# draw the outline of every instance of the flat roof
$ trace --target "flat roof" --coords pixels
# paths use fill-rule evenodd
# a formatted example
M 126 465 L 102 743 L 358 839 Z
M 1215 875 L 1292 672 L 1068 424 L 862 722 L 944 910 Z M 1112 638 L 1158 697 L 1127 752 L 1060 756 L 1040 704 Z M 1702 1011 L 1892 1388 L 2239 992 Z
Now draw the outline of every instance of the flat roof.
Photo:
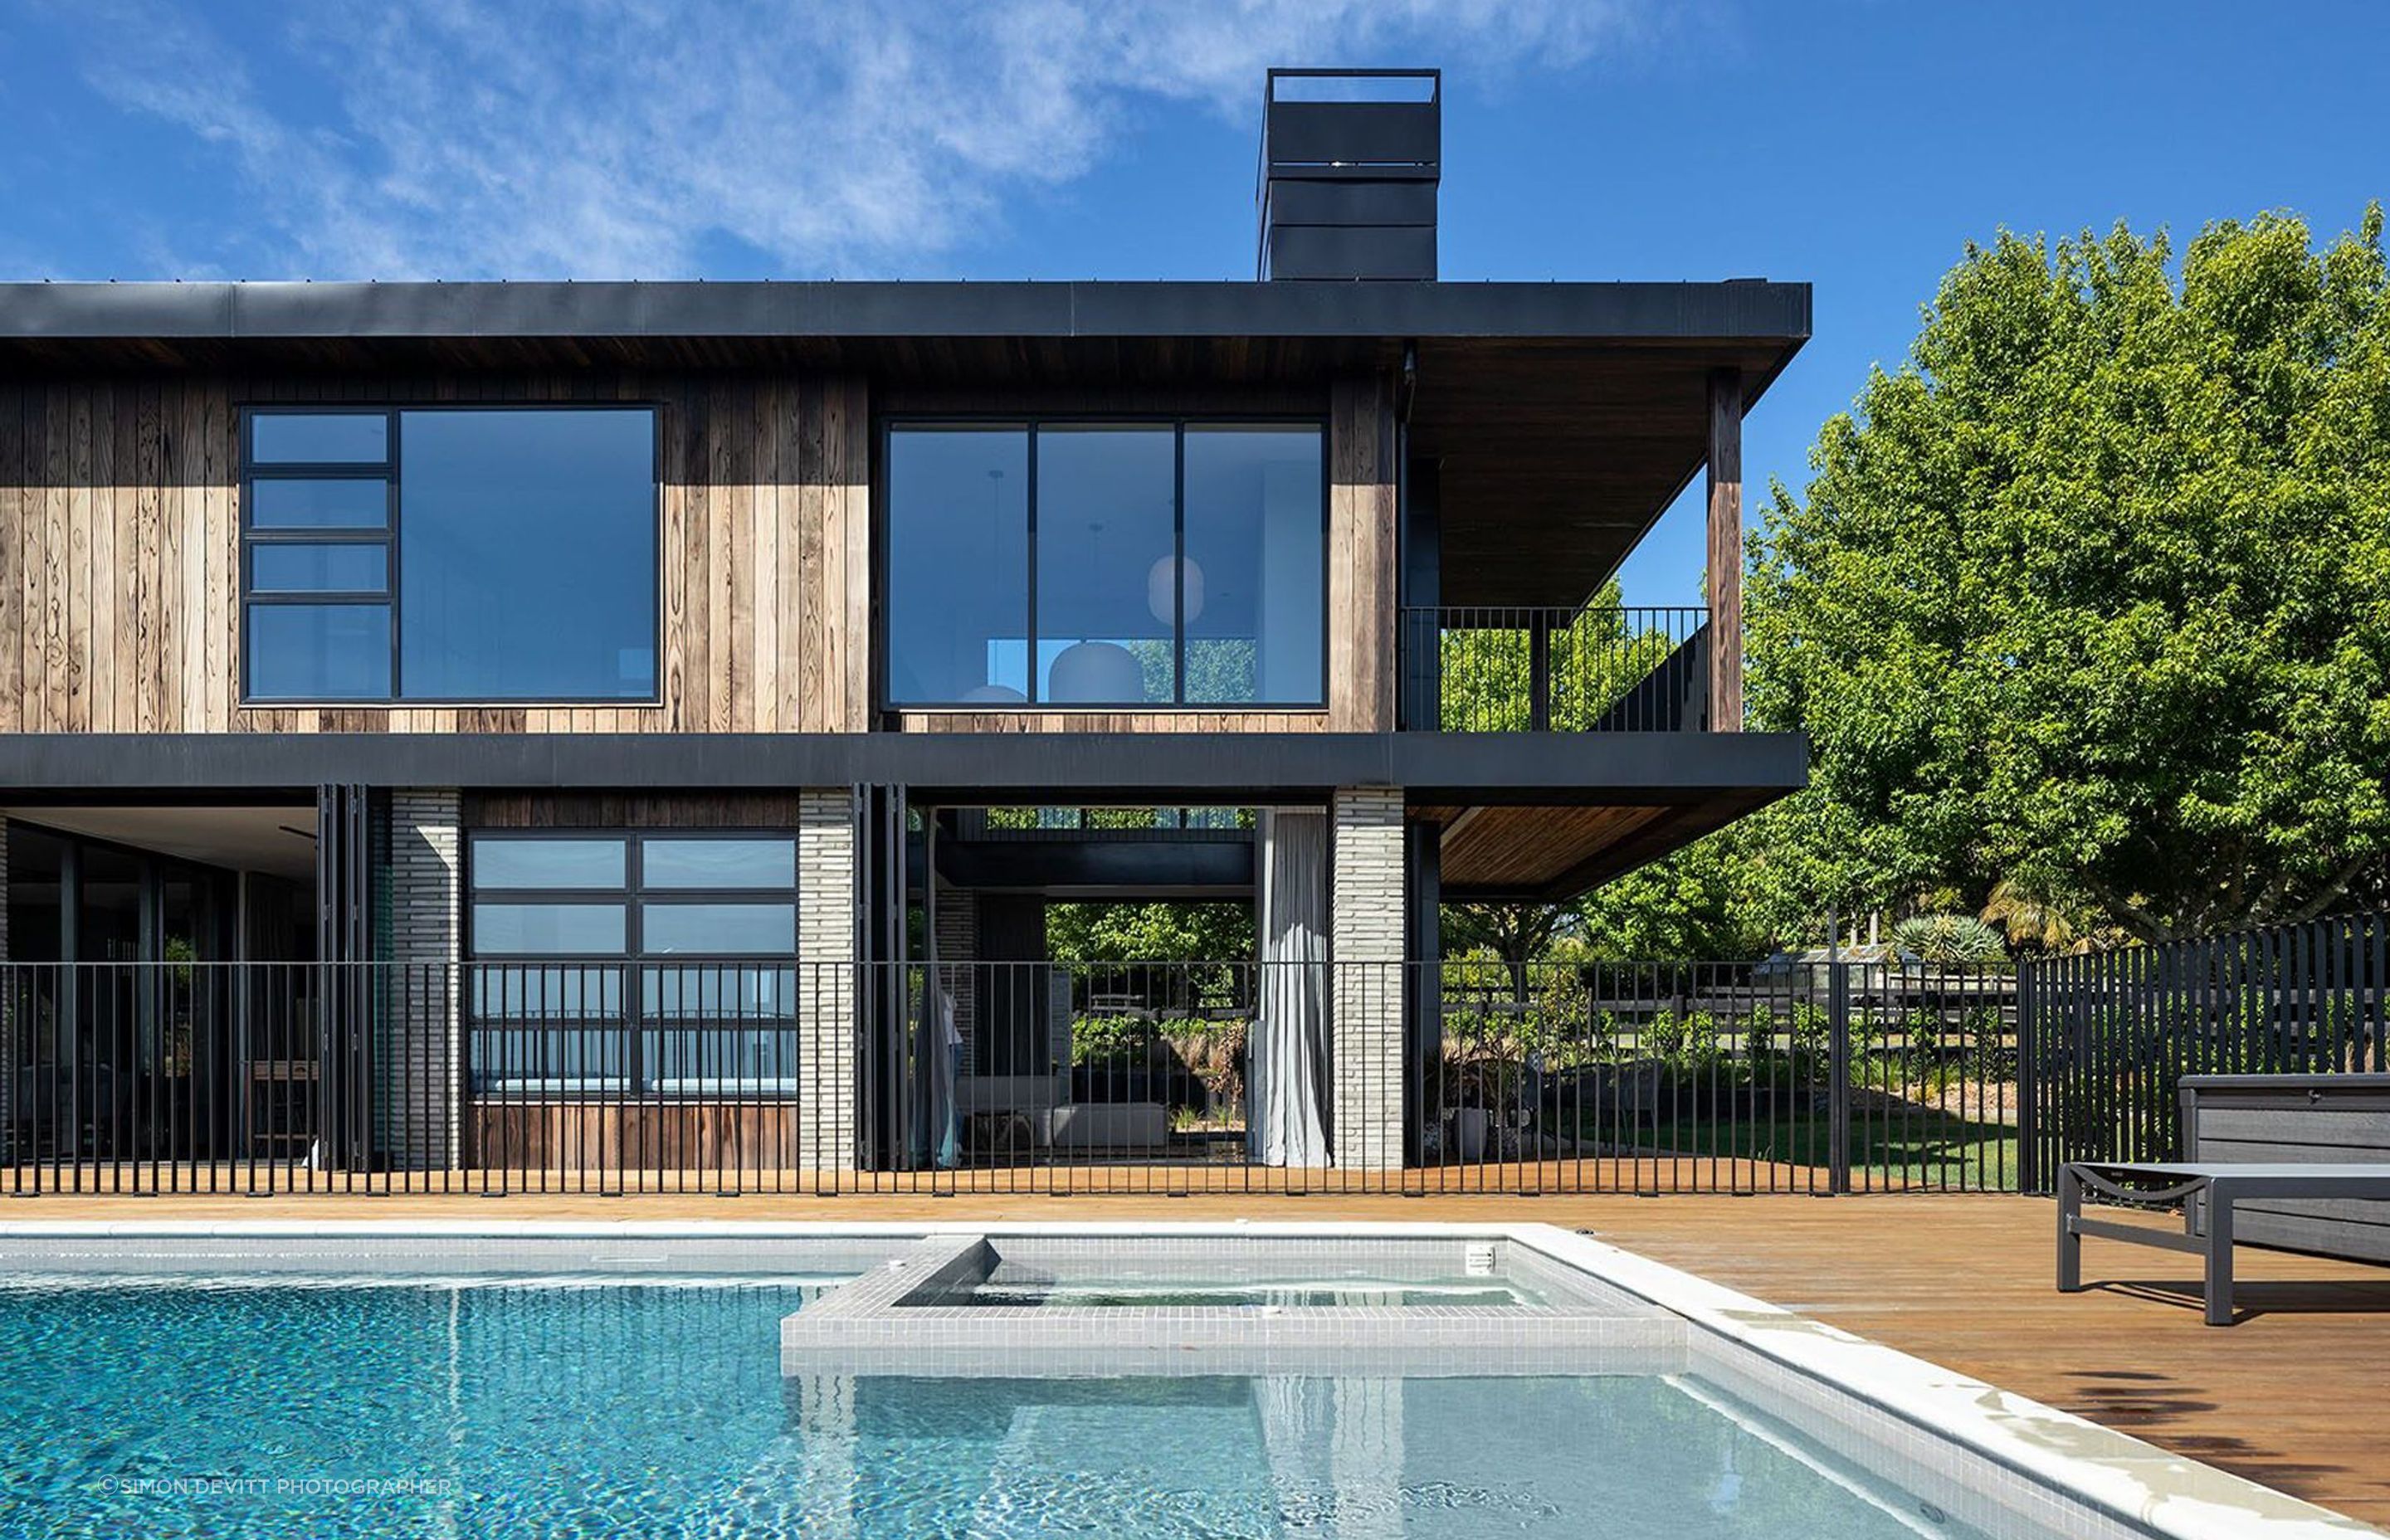
M 1325 412 L 1332 378 L 1413 365 L 1405 396 L 1412 456 L 1439 469 L 1445 606 L 1571 606 L 1588 598 L 1705 462 L 1711 375 L 1729 369 L 1741 377 L 1748 409 L 1809 337 L 1812 292 L 1806 283 L 1727 282 L 1495 283 L 1424 282 L 39 283 L 0 285 L 0 376 L 201 370 L 228 376 L 474 374 L 548 378 L 595 370 L 823 369 L 870 379 L 874 411 L 1034 409 L 1042 400 L 1153 410 L 1175 391 L 1209 391 L 1244 409 Z
M 1134 337 L 1493 338 L 1565 340 L 1770 339 L 1796 342 L 1809 336 L 1811 291 L 1807 284 L 1733 280 L 1722 282 L 246 282 L 18 283 L 0 285 L 0 340 L 353 339 L 774 337 L 834 339 L 873 337 L 1130 338 Z

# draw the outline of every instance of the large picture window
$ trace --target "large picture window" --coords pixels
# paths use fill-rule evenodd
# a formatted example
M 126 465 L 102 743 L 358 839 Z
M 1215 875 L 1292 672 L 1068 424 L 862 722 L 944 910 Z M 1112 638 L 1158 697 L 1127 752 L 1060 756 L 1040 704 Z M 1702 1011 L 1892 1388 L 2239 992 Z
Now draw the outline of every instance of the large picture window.
M 654 412 L 647 407 L 250 410 L 243 485 L 244 698 L 255 701 L 398 700 L 473 702 L 653 699 L 656 690 L 658 554 Z
M 518 833 L 474 833 L 469 850 L 473 1082 L 485 1096 L 785 1097 L 796 1088 L 796 853 L 793 836 L 777 832 Z
M 1060 422 L 892 424 L 885 446 L 885 689 L 890 705 L 1318 705 L 1324 702 L 1325 475 L 1322 429 L 1316 423 Z

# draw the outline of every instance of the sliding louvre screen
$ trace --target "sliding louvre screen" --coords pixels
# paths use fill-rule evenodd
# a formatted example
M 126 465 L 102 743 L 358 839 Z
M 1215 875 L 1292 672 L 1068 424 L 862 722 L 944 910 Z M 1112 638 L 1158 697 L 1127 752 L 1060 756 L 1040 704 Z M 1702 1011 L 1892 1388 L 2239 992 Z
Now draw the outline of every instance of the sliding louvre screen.
M 303 1169 L 307 1187 L 349 1189 L 374 1169 L 372 1128 L 374 994 L 368 964 L 373 960 L 372 913 L 374 795 L 366 785 L 324 785 L 317 789 L 315 1046 L 316 1059 L 315 1126 L 318 1136 Z

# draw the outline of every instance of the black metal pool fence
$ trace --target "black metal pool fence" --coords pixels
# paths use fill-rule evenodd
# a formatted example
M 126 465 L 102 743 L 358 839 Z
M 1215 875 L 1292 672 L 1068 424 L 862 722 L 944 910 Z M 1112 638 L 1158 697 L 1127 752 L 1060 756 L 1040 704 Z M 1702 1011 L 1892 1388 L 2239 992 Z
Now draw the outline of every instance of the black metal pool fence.
M 1845 957 L 1777 963 L 1154 963 L 512 962 L 0 964 L 0 1193 L 72 1193 L 1106 1194 L 2046 1191 L 2063 1160 L 2171 1154 L 2178 1077 L 2200 1072 L 2384 1068 L 2384 917 L 2365 916 L 2228 937 L 1978 969 Z

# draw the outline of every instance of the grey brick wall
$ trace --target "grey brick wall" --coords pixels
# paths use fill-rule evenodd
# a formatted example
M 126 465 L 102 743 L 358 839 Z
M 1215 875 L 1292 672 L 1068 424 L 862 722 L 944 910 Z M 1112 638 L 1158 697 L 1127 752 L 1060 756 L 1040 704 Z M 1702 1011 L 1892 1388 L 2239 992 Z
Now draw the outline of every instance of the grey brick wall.
M 390 1010 L 383 1044 L 382 1145 L 405 1169 L 455 1168 L 462 1162 L 463 1144 L 458 1090 L 462 1047 L 457 987 L 462 943 L 460 794 L 453 789 L 393 790 L 389 804 L 389 968 L 384 969 Z
M 853 796 L 847 789 L 812 789 L 801 792 L 799 821 L 799 960 L 798 964 L 799 1101 L 798 1157 L 802 1170 L 827 1174 L 853 1169 L 854 1157 L 857 1087 L 854 1076 L 856 860 Z
M 1398 788 L 1345 788 L 1332 798 L 1331 908 L 1330 954 L 1334 963 L 1330 1072 L 1333 1080 L 1331 1141 L 1339 1166 L 1368 1170 L 1396 1169 L 1402 1161 L 1402 955 L 1404 926 L 1403 792 Z

